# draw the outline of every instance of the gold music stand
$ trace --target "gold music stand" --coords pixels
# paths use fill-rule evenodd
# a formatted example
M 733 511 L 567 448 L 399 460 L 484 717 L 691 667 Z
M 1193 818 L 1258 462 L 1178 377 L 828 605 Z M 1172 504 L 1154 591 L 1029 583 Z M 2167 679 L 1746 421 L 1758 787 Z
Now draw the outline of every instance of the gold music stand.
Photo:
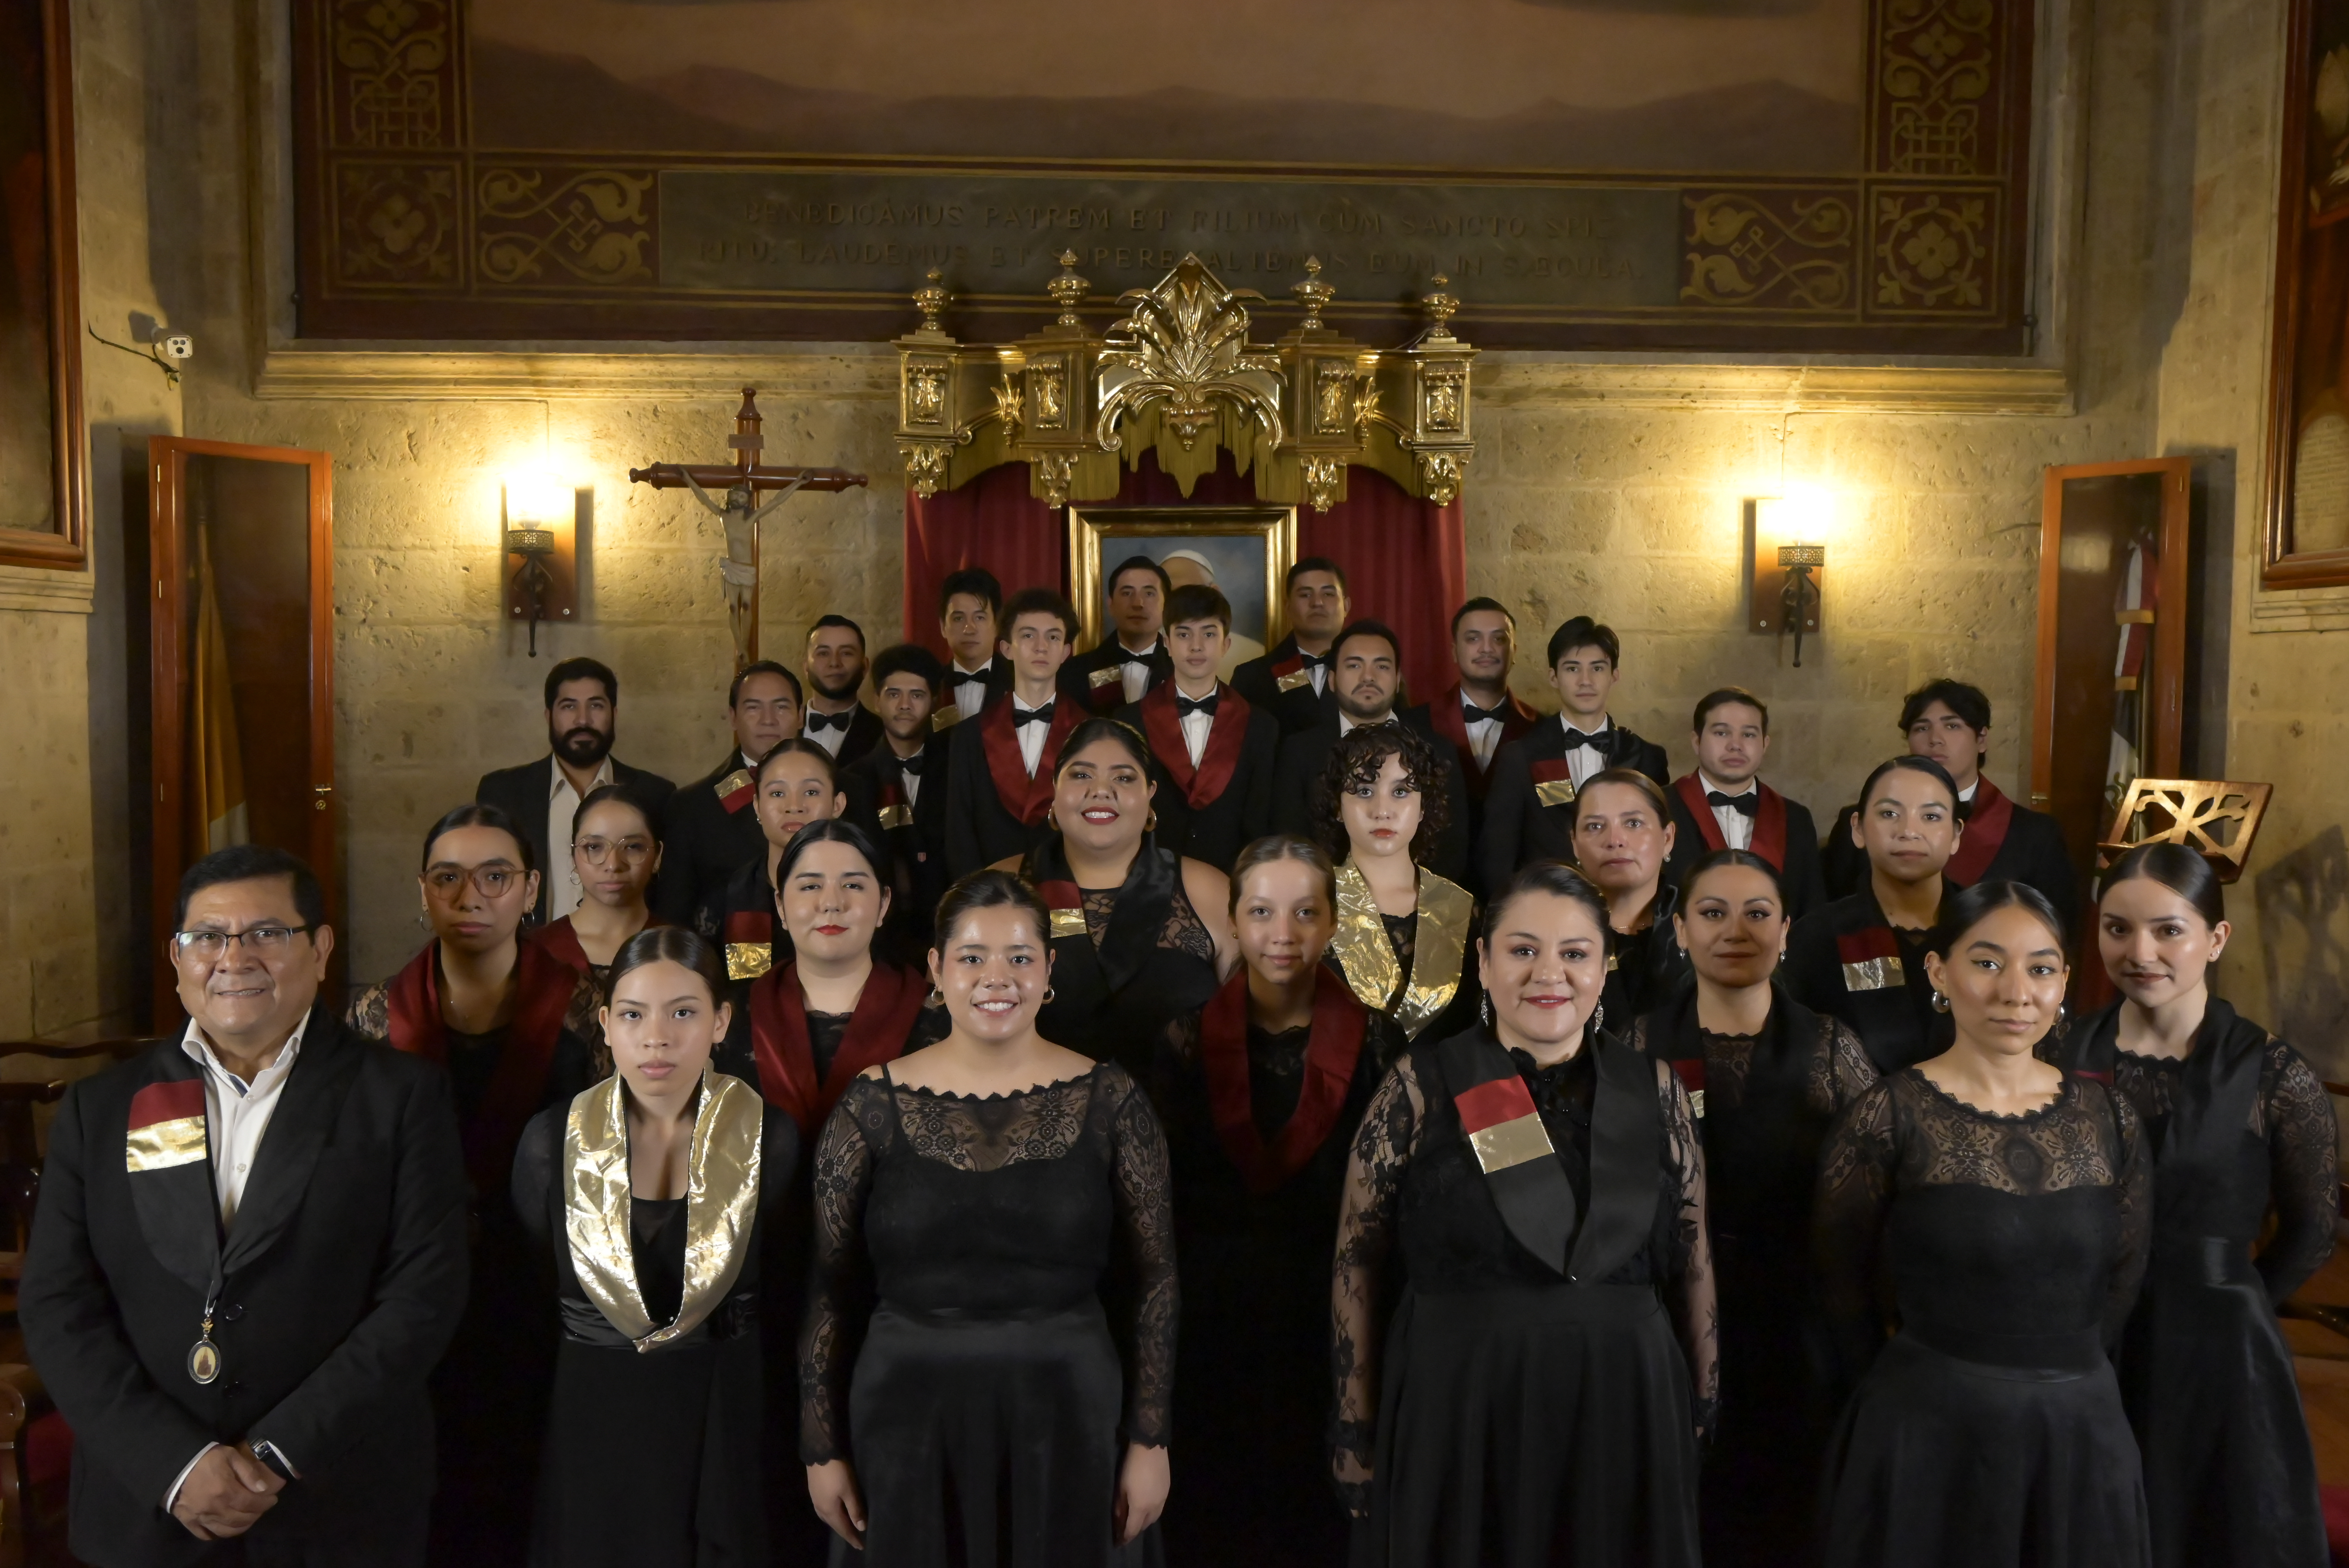
M 2098 870 L 2106 868 L 2124 851 L 2147 843 L 2175 842 L 2197 850 L 2208 859 L 2223 884 L 2239 880 L 2272 793 L 2268 783 L 2190 779 L 2133 779 L 2120 802 L 2106 841 L 2098 843 Z

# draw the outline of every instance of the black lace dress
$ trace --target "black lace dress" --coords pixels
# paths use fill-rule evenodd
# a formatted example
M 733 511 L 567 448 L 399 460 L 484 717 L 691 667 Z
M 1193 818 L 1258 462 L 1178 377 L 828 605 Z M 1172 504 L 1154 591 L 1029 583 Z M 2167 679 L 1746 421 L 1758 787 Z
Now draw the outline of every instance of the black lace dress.
M 802 1354 L 802 1460 L 853 1460 L 867 1511 L 866 1559 L 877 1568 L 1064 1568 L 1144 1561 L 1157 1542 L 1154 1531 L 1121 1553 L 1112 1540 L 1113 1492 L 1127 1442 L 1164 1445 L 1178 1323 L 1166 1144 L 1146 1096 L 1124 1070 L 1102 1063 L 1081 1078 L 1013 1095 L 976 1099 L 898 1086 L 885 1075 L 856 1078 L 825 1126 L 815 1161 L 817 1255 Z M 1133 1304 L 1112 1334 L 1103 1281 L 1122 1264 L 1127 1277 L 1114 1295 Z
M 1671 1073 L 1609 1038 L 1547 1069 L 1510 1052 L 1572 1189 L 1576 1215 L 1631 1215 L 1627 1256 L 1585 1257 L 1586 1223 L 1568 1239 L 1570 1281 L 1516 1240 L 1471 1146 L 1441 1067 L 1443 1047 L 1423 1040 L 1390 1071 L 1366 1113 L 1350 1163 L 1332 1288 L 1338 1409 L 1334 1466 L 1341 1495 L 1361 1518 L 1354 1561 L 1381 1568 L 1538 1568 L 1547 1564 L 1692 1566 L 1698 1563 L 1698 1429 L 1712 1419 L 1717 1386 L 1717 1329 L 1704 1212 L 1704 1176 L 1688 1097 Z M 1643 1120 L 1660 1156 L 1645 1170 L 1620 1156 Z M 1400 1284 L 1400 1301 L 1381 1328 L 1381 1305 Z
M 1039 1013 L 1038 1032 L 1050 1041 L 1101 1060 L 1115 1060 L 1138 1079 L 1146 1079 L 1172 1021 L 1197 1011 L 1218 988 L 1214 940 L 1184 889 L 1179 858 L 1144 840 L 1122 887 L 1077 890 L 1056 835 L 1030 852 L 1021 872 L 1054 907 L 1052 997 Z M 1064 926 L 1061 902 L 1074 892 L 1081 903 L 1082 931 Z
M 1672 1068 L 1697 1103 L 1696 1125 L 1705 1152 L 1708 1213 L 1721 1312 L 1722 1408 L 1717 1437 L 1705 1460 L 1701 1512 L 1705 1562 L 1713 1568 L 1772 1568 L 1803 1560 L 1816 1530 L 1818 1469 L 1836 1416 L 1832 1357 L 1810 1261 L 1811 1208 L 1820 1150 L 1837 1117 L 1878 1078 L 1859 1039 L 1845 1024 L 1807 1010 L 1774 985 L 1770 1015 L 1758 1035 L 1723 1035 L 1700 1026 L 1693 984 L 1688 984 L 1667 1005 L 1640 1021 L 1632 1043 Z
M 2081 1072 L 2108 1078 L 2142 1118 L 2155 1162 L 2152 1257 L 2144 1292 L 2126 1330 L 2119 1362 L 2123 1396 L 2143 1454 L 2156 1568 L 2322 1568 L 2329 1560 L 2314 1461 L 2290 1351 L 2279 1331 L 2274 1310 L 2332 1255 L 2338 1194 L 2336 1122 L 2323 1085 L 2292 1047 L 2212 998 L 2189 1057 L 2155 1059 L 2117 1048 L 2118 1005 L 2090 1017 L 2075 1034 Z M 2271 1210 L 2277 1224 L 2266 1245 L 2251 1255 Z
M 1997 1117 L 1961 1103 L 1910 1068 L 1880 1081 L 1847 1111 L 1825 1150 L 1815 1214 L 1818 1264 L 1845 1369 L 1861 1373 L 1829 1450 L 1825 1477 L 1825 1561 L 1829 1568 L 2143 1568 L 2149 1546 L 2138 1456 L 2106 1353 L 2136 1300 L 2151 1230 L 2151 1162 L 2135 1109 L 2102 1085 L 2068 1076 L 2044 1109 Z M 1889 1274 L 1898 1332 L 1886 1343 L 1876 1286 Z

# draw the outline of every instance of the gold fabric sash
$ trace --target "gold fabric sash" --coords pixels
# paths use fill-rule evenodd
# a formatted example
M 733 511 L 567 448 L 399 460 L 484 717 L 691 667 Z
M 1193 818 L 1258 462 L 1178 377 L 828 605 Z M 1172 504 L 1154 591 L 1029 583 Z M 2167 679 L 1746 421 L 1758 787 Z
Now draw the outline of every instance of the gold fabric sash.
M 1331 944 L 1350 988 L 1365 1006 L 1389 1013 L 1408 1039 L 1413 1039 L 1448 1006 L 1458 990 L 1475 902 L 1464 890 L 1423 867 L 1418 872 L 1413 965 L 1408 985 L 1365 878 L 1350 857 L 1338 868 L 1338 928 Z
M 565 1230 L 571 1259 L 584 1293 L 613 1326 L 647 1352 L 688 1334 L 718 1306 L 733 1285 L 750 1247 L 759 1196 L 764 1106 L 758 1092 L 738 1078 L 705 1068 L 689 1153 L 684 1287 L 678 1318 L 667 1326 L 654 1326 L 642 1301 L 633 1256 L 629 1149 L 623 1080 L 616 1074 L 574 1097 L 566 1118 L 564 1153 Z

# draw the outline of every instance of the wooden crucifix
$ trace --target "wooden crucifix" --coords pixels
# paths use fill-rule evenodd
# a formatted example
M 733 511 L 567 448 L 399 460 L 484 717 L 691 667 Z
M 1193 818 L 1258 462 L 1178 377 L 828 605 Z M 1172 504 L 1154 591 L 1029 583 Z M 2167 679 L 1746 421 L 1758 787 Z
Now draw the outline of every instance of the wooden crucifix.
M 760 522 L 798 490 L 837 491 L 867 484 L 866 475 L 838 469 L 761 465 L 761 418 L 755 406 L 756 387 L 745 387 L 730 445 L 736 456 L 730 465 L 660 463 L 629 470 L 629 480 L 661 489 L 685 488 L 723 523 L 727 550 L 719 563 L 730 626 L 736 645 L 738 670 L 758 658 Z M 712 497 L 712 490 L 723 490 L 723 501 Z M 761 504 L 761 491 L 775 492 Z

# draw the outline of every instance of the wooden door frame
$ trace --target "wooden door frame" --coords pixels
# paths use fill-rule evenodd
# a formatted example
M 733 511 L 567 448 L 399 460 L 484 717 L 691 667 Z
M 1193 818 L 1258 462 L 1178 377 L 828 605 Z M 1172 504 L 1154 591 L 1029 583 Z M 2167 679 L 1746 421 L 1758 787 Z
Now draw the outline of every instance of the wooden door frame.
M 2192 458 L 2179 457 L 2074 465 L 2052 465 L 2044 468 L 2030 790 L 2032 807 L 2043 810 L 2051 802 L 2055 696 L 2054 665 L 2058 645 L 2058 601 L 2063 484 L 2070 480 L 2158 474 L 2164 476 L 2153 658 L 2154 680 L 2145 693 L 2148 702 L 2150 746 L 2144 761 L 2146 777 L 2177 777 L 2181 745 L 2189 587 L 2188 583 Z
M 151 1026 L 161 1026 L 176 990 L 166 950 L 180 877 L 191 858 L 183 841 L 186 762 L 185 703 L 190 676 L 183 593 L 171 589 L 186 581 L 185 520 L 179 511 L 188 456 L 212 456 L 305 466 L 308 470 L 309 633 L 312 653 L 308 680 L 309 769 L 316 814 L 305 856 L 324 889 L 330 921 L 338 907 L 334 799 L 334 654 L 332 459 L 324 451 L 155 435 L 149 439 L 150 512 L 150 571 L 153 580 L 150 676 L 152 798 L 152 956 L 157 968 Z

